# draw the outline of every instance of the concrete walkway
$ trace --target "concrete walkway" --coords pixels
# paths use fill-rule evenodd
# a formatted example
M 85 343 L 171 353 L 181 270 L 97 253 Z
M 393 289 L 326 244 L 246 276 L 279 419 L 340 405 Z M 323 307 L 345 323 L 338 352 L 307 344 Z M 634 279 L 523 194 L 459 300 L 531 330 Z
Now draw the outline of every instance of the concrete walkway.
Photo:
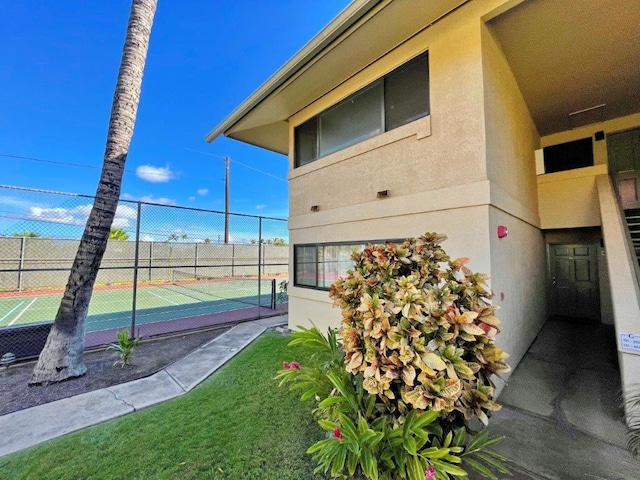
M 498 399 L 504 408 L 492 416 L 488 426 L 491 434 L 506 437 L 496 448 L 506 455 L 516 474 L 511 480 L 543 479 L 548 480 L 640 480 L 640 457 L 634 458 L 626 449 L 624 414 L 619 404 L 618 393 L 621 390 L 614 327 L 597 324 L 593 325 L 555 319 L 547 322 L 509 379 L 508 384 Z
M 0 456 L 7 455 L 57 437 L 115 418 L 119 417 L 182 395 L 190 391 L 254 340 L 268 328 L 287 324 L 287 316 L 283 315 L 239 324 L 180 360 L 153 375 L 130 382 L 94 391 L 5 415 L 0 417 Z

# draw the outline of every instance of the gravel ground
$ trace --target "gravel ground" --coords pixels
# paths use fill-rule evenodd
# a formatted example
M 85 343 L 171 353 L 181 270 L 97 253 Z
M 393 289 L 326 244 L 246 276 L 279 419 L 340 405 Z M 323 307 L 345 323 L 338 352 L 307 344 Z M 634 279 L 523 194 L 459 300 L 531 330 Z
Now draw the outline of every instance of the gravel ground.
M 158 338 L 141 342 L 135 349 L 131 368 L 122 368 L 113 364 L 117 358 L 112 351 L 103 349 L 85 353 L 84 357 L 87 372 L 81 377 L 45 386 L 29 386 L 28 384 L 35 362 L 20 363 L 6 368 L 0 368 L 0 416 L 9 413 L 83 393 L 148 376 L 160 370 L 225 332 L 229 328 L 219 328 L 210 330 Z

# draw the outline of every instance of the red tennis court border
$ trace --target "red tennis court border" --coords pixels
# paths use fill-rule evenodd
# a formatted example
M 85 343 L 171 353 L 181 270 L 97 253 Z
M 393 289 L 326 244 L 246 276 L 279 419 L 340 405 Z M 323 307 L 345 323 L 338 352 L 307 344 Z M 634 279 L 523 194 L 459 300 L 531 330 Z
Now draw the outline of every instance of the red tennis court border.
M 266 307 L 252 307 L 222 312 L 151 323 L 136 325 L 135 336 L 146 338 L 162 335 L 200 329 L 209 327 L 232 324 L 285 314 L 288 310 L 288 302 L 276 306 L 276 310 Z M 105 345 L 115 341 L 117 332 L 124 328 L 119 328 L 86 333 L 85 339 L 85 348 L 89 349 Z
M 285 314 L 288 310 L 288 303 L 277 305 L 275 309 L 264 307 L 252 307 L 235 310 L 138 325 L 136 329 L 135 335 L 145 338 L 191 331 L 225 325 L 232 325 L 243 322 Z M 0 355 L 9 352 L 13 353 L 16 360 L 23 361 L 37 358 L 44 347 L 48 335 L 53 322 L 39 322 L 11 327 L 0 328 Z M 85 349 L 97 349 L 115 341 L 117 332 L 126 327 L 85 333 Z

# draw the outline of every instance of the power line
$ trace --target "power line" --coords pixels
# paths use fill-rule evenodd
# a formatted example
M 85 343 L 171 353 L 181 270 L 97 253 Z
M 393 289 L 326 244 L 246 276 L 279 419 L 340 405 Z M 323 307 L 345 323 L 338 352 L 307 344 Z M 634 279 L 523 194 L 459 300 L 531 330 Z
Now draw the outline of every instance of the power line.
M 67 166 L 97 170 L 102 170 L 102 165 L 98 166 L 94 165 L 83 164 L 53 160 L 10 154 L 0 153 L 0 157 L 11 158 L 19 160 L 23 160 L 50 164 Z M 249 169 L 286 183 L 287 180 L 267 172 L 262 171 L 255 168 L 232 159 L 230 160 L 232 162 Z M 181 175 L 182 178 L 196 179 L 201 180 L 217 181 L 218 179 L 208 177 Z M 188 148 L 186 150 L 210 156 L 224 159 L 224 157 Z M 167 173 L 161 173 L 145 172 L 145 175 L 166 177 Z M 137 171 L 131 170 L 124 170 L 125 172 L 135 174 L 137 175 Z
M 239 165 L 262 174 L 278 180 L 287 183 L 287 180 L 281 177 L 279 177 L 270 173 L 262 171 L 253 167 L 240 162 L 231 158 L 230 159 L 231 162 Z M 225 159 L 226 157 L 221 156 L 189 148 L 186 148 L 186 150 L 217 158 Z
M 67 162 L 48 160 L 32 157 L 0 153 L 1 157 L 13 158 L 15 159 L 32 161 L 59 165 L 72 166 L 76 167 L 93 169 L 97 169 L 102 168 L 97 166 Z
M 3 157 L 44 163 L 84 168 L 102 170 L 102 165 L 98 166 L 94 165 L 80 164 L 76 163 L 59 161 L 43 159 L 34 157 L 30 157 L 17 155 L 0 153 L 0 157 Z M 158 176 L 167 176 L 167 173 L 159 173 L 145 172 L 145 175 Z M 136 171 L 128 170 L 124 170 L 125 172 L 132 173 L 136 174 Z M 199 177 L 190 177 L 193 178 L 201 178 Z

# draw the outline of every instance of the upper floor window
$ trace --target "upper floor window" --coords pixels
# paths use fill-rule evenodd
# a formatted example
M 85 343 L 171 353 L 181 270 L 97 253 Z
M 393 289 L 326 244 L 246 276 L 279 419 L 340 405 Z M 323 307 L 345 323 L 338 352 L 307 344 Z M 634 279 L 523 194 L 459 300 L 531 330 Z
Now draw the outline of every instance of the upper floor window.
M 593 143 L 591 136 L 583 139 L 568 142 L 546 147 L 543 149 L 545 173 L 551 173 L 592 166 L 594 165 Z
M 295 166 L 298 167 L 384 132 L 398 127 L 425 116 L 429 114 L 429 80 L 428 53 L 424 53 L 350 96 L 299 126 L 295 130 Z

